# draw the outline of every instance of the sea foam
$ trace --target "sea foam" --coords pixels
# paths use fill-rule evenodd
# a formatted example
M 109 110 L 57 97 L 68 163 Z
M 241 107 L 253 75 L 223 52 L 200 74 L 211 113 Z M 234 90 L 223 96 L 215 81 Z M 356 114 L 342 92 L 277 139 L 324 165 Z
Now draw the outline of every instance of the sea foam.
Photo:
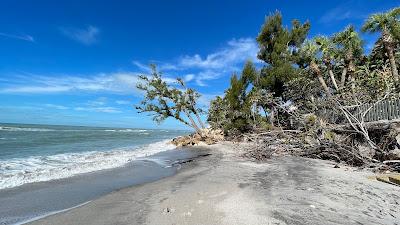
M 19 127 L 14 127 L 0 126 L 0 131 L 28 131 L 32 132 L 39 131 L 56 131 L 52 129 L 39 128 L 35 128 Z
M 164 151 L 173 149 L 176 147 L 171 144 L 169 140 L 162 141 L 139 147 L 131 148 L 121 148 L 108 151 L 93 151 L 77 153 L 69 153 L 46 156 L 33 156 L 26 158 L 17 158 L 2 160 L 0 160 L 0 189 L 10 188 L 22 185 L 24 184 L 51 180 L 65 178 L 84 173 L 92 172 L 105 169 L 109 169 L 122 166 L 134 160 L 146 157 Z

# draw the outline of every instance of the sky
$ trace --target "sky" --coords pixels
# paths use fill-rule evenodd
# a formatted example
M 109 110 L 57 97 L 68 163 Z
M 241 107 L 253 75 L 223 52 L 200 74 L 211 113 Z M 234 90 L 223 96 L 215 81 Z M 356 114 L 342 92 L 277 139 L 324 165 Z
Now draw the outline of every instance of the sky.
M 384 11 L 400 5 L 400 0 L 352 0 L 348 1 L 262 0 L 219 0 L 184 1 L 172 0 L 124 1 L 120 0 L 106 1 L 61 0 L 55 1 L 31 0 L 1 0 L 0 8 L 0 122 L 120 127 L 184 129 L 184 126 L 171 119 L 160 125 L 155 124 L 149 115 L 139 114 L 134 107 L 141 101 L 142 93 L 135 88 L 138 74 L 149 74 L 149 63 L 155 63 L 166 79 L 182 77 L 188 85 L 201 93 L 200 104 L 206 107 L 212 98 L 222 94 L 229 85 L 230 76 L 234 73 L 239 73 L 246 60 L 251 60 L 261 65 L 256 58 L 258 47 L 255 39 L 266 16 L 278 10 L 282 12 L 285 24 L 289 25 L 292 19 L 311 22 L 310 37 L 321 34 L 330 35 L 341 30 L 348 24 L 354 24 L 358 29 L 369 14 Z M 363 34 L 366 52 L 371 49 L 378 35 Z

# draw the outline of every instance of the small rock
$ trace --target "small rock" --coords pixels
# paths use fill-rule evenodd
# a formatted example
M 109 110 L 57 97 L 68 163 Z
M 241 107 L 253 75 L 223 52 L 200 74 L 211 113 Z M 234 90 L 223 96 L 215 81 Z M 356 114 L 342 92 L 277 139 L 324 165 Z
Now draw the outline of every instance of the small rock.
M 337 164 L 332 168 L 339 168 L 341 167 Z

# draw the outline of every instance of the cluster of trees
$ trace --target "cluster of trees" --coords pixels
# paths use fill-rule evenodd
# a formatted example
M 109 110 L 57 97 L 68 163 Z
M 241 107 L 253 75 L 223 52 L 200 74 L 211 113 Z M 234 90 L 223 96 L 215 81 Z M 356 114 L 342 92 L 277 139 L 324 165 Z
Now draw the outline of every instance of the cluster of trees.
M 218 97 L 211 102 L 208 112 L 208 123 L 214 128 L 223 129 L 227 135 L 241 133 L 256 129 L 268 129 L 275 126 L 290 126 L 293 121 L 289 118 L 296 113 L 315 113 L 322 112 L 326 114 L 326 109 L 332 106 L 332 99 L 347 105 L 371 102 L 383 96 L 389 89 L 399 93 L 399 77 L 398 70 L 400 55 L 400 8 L 396 8 L 387 12 L 374 14 L 368 17 L 361 30 L 362 32 L 381 33 L 369 56 L 364 53 L 364 43 L 355 27 L 350 25 L 343 30 L 331 36 L 317 36 L 311 39 L 307 38 L 311 26 L 309 22 L 302 23 L 297 20 L 293 20 L 290 28 L 283 25 L 281 12 L 276 12 L 267 17 L 256 40 L 259 45 L 258 59 L 264 62 L 260 70 L 251 61 L 247 62 L 240 74 L 233 74 L 230 81 L 230 85 L 223 97 Z M 139 89 L 144 91 L 145 98 L 137 108 L 140 112 L 152 112 L 153 118 L 158 124 L 167 118 L 172 117 L 194 129 L 199 133 L 205 126 L 201 120 L 200 115 L 203 111 L 195 104 L 200 96 L 195 90 L 187 87 L 181 79 L 177 79 L 175 83 L 168 83 L 163 80 L 161 74 L 152 65 L 152 74 L 140 76 L 142 82 L 137 85 Z
M 238 133 L 259 128 L 266 129 L 278 125 L 287 125 L 291 122 L 288 118 L 293 115 L 292 109 L 296 108 L 305 113 L 318 113 L 321 109 L 332 105 L 331 99 L 340 100 L 347 105 L 365 103 L 378 99 L 389 90 L 394 90 L 399 84 L 398 66 L 400 55 L 400 8 L 396 8 L 387 12 L 371 15 L 364 24 L 361 31 L 381 34 L 370 54 L 366 55 L 363 48 L 364 43 L 354 26 L 349 25 L 343 30 L 331 36 L 318 36 L 311 39 L 306 39 L 310 28 L 310 22 L 303 23 L 294 19 L 290 30 L 282 24 L 282 15 L 278 12 L 268 16 L 257 38 L 259 49 L 258 59 L 262 60 L 265 65 L 258 71 L 251 62 L 247 62 L 240 76 L 233 74 L 230 86 L 225 92 L 225 96 L 217 98 L 211 102 L 207 121 L 214 127 L 224 129 L 226 133 Z

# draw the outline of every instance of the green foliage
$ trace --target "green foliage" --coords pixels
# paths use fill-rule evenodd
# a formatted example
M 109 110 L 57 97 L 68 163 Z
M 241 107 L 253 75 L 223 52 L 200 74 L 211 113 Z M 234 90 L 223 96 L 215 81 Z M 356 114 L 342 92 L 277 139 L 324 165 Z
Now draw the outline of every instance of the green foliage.
M 256 80 L 259 75 L 255 67 L 251 62 L 247 62 L 243 69 L 241 74 L 239 77 L 235 74 L 231 77 L 230 86 L 226 91 L 224 98 L 217 97 L 216 99 L 211 102 L 208 117 L 208 121 L 213 127 L 222 128 L 227 133 L 232 133 L 245 132 L 251 128 L 252 110 L 251 93 L 248 89 L 250 84 Z
M 177 80 L 177 85 L 179 85 L 181 89 L 168 84 L 162 79 L 162 75 L 157 70 L 155 65 L 151 65 L 152 72 L 150 76 L 144 75 L 140 75 L 139 78 L 142 81 L 137 84 L 137 89 L 144 91 L 144 98 L 136 108 L 140 114 L 144 112 L 149 113 L 153 116 L 153 120 L 159 123 L 163 122 L 166 118 L 174 118 L 184 124 L 193 128 L 198 132 L 200 127 L 204 127 L 198 115 L 202 110 L 195 105 L 200 95 L 200 94 L 194 90 L 186 87 L 183 81 L 179 78 Z M 196 116 L 200 125 L 197 124 L 192 117 L 192 114 Z
M 333 42 L 337 44 L 339 47 L 339 54 L 343 55 L 343 59 L 347 61 L 354 60 L 357 58 L 361 57 L 363 53 L 363 42 L 359 36 L 359 35 L 353 26 L 352 27 L 351 25 L 346 27 L 343 31 L 336 33 L 333 38 Z
M 256 70 L 251 62 L 247 62 L 239 78 L 236 74 L 231 77 L 230 88 L 226 91 L 225 100 L 228 106 L 228 110 L 227 119 L 231 122 L 224 126 L 224 130 L 230 130 L 233 132 L 240 131 L 238 132 L 243 132 L 250 129 L 249 124 L 249 120 L 251 116 L 251 105 L 249 101 L 248 94 L 247 90 L 249 86 L 251 81 L 257 76 L 258 76 Z
M 364 32 L 373 32 L 371 33 L 380 32 L 386 32 L 390 33 L 393 37 L 397 39 L 397 41 L 400 41 L 400 26 L 399 22 L 400 14 L 400 7 L 396 8 L 392 9 L 385 13 L 381 13 L 373 14 L 370 16 L 368 18 L 365 22 L 362 28 L 363 33 Z
M 208 111 L 208 115 L 207 122 L 214 128 L 223 129 L 225 124 L 229 123 L 229 122 L 227 118 L 228 110 L 228 105 L 224 99 L 219 96 L 218 95 L 215 99 L 210 102 L 210 106 Z
M 261 71 L 259 86 L 264 89 L 268 89 L 273 92 L 279 97 L 284 91 L 283 87 L 286 82 L 298 75 L 298 69 L 292 65 L 296 63 L 301 63 L 298 57 L 298 51 L 305 39 L 310 28 L 310 24 L 307 22 L 302 24 L 297 20 L 293 20 L 292 25 L 292 29 L 283 26 L 282 21 L 282 16 L 279 11 L 267 18 L 257 38 L 260 49 L 258 54 L 258 58 L 266 63 L 265 67 Z
M 272 129 L 276 125 L 290 128 L 295 124 L 300 129 L 315 125 L 319 121 L 331 123 L 341 123 L 346 120 L 342 113 L 332 102 L 336 101 L 348 106 L 374 102 L 383 97 L 388 91 L 399 92 L 400 84 L 396 84 L 391 78 L 395 65 L 399 65 L 400 55 L 400 27 L 399 22 L 400 8 L 396 8 L 386 13 L 372 15 L 363 27 L 363 31 L 376 32 L 381 32 L 383 36 L 378 39 L 369 57 L 364 56 L 363 42 L 359 34 L 353 26 L 349 25 L 342 31 L 335 34 L 331 37 L 323 36 L 317 36 L 309 40 L 305 40 L 311 25 L 308 22 L 304 23 L 294 20 L 290 29 L 284 26 L 282 22 L 282 15 L 278 12 L 267 17 L 257 38 L 259 46 L 258 58 L 265 63 L 259 73 L 250 62 L 246 64 L 241 74 L 232 76 L 230 86 L 225 92 L 225 96 L 217 98 L 211 102 L 208 120 L 212 127 L 222 128 L 229 134 L 240 133 L 255 129 Z M 305 120 L 298 119 L 306 114 L 313 115 Z M 334 135 L 327 133 L 325 139 L 335 139 Z M 291 119 L 297 118 L 297 122 Z

